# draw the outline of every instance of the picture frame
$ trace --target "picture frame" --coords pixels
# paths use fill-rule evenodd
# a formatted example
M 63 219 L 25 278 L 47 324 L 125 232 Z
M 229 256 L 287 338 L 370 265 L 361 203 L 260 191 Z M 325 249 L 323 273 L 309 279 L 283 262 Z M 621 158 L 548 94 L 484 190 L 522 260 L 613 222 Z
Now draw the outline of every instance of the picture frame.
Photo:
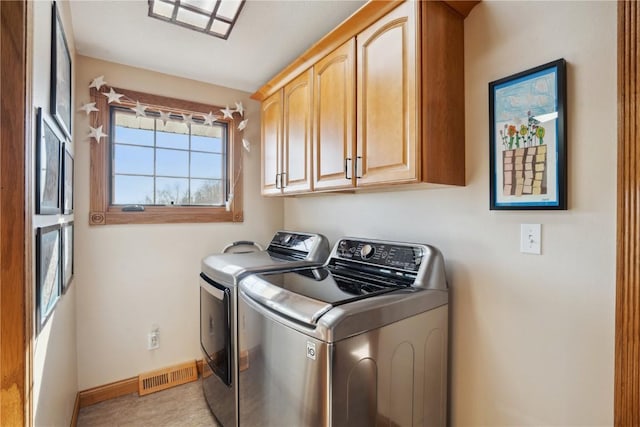
M 61 239 L 62 247 L 61 255 L 62 257 L 62 279 L 61 283 L 62 287 L 62 294 L 65 294 L 71 285 L 72 280 L 74 273 L 74 222 L 72 221 L 62 225 Z
M 67 138 L 71 139 L 72 119 L 71 105 L 72 101 L 72 66 L 70 53 L 59 12 L 55 1 L 52 5 L 51 63 L 50 84 L 50 108 L 51 114 L 54 118 Z
M 68 143 L 65 142 L 63 151 L 62 182 L 62 210 L 64 214 L 69 214 L 73 213 L 73 188 L 74 166 L 74 160 L 68 149 Z
M 36 328 L 38 334 L 41 331 L 53 312 L 61 295 L 61 228 L 59 224 L 38 228 L 36 234 Z
M 490 149 L 490 210 L 567 210 L 566 83 L 566 63 L 563 58 L 489 83 Z
M 59 214 L 61 210 L 61 149 L 63 141 L 62 137 L 56 128 L 45 116 L 42 108 L 37 108 L 36 145 L 36 214 Z

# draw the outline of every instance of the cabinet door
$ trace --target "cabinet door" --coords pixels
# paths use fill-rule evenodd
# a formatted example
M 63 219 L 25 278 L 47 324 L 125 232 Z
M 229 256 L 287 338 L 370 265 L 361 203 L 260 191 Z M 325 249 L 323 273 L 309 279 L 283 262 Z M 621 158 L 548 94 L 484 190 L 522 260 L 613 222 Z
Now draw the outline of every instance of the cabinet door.
M 314 189 L 326 189 L 347 188 L 355 186 L 356 180 L 353 171 L 353 161 L 349 160 L 353 158 L 355 137 L 355 41 L 352 39 L 315 64 L 314 69 L 314 86 L 315 90 L 314 117 Z
M 309 69 L 284 87 L 284 129 L 281 177 L 282 188 L 284 193 L 290 193 L 311 191 L 312 187 L 311 182 L 312 146 L 311 142 L 312 134 L 312 70 Z
M 357 161 L 358 186 L 371 184 L 412 182 L 419 179 L 419 145 L 416 140 L 417 136 L 417 118 L 419 114 L 416 103 L 418 88 L 417 83 L 415 2 L 408 1 L 393 10 L 357 36 Z
M 282 122 L 283 114 L 282 91 L 280 90 L 262 102 L 261 119 L 262 181 L 262 195 L 281 194 L 281 188 L 280 174 L 282 157 L 281 155 L 282 137 Z

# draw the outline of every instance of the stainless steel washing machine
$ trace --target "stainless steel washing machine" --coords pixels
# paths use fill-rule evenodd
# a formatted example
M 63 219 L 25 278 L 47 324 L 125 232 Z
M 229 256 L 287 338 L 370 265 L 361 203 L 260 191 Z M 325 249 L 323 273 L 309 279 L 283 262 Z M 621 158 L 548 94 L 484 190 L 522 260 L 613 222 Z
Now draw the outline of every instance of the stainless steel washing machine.
M 239 318 L 244 331 L 240 336 L 240 351 L 247 356 L 240 371 L 240 426 L 363 426 L 386 425 L 409 426 L 444 426 L 446 422 L 448 317 L 448 291 L 442 254 L 433 246 L 343 237 L 336 244 L 325 267 L 282 273 L 251 274 L 240 281 Z
M 327 259 L 329 252 L 328 240 L 320 234 L 284 231 L 277 231 L 266 250 L 257 252 L 216 254 L 204 258 L 201 263 L 202 271 L 200 275 L 200 341 L 204 359 L 202 381 L 204 395 L 214 415 L 224 427 L 238 426 L 238 370 L 247 358 L 237 349 L 238 332 L 236 287 L 239 281 L 249 273 L 290 270 L 306 267 L 322 265 Z M 246 245 L 251 242 L 239 242 Z

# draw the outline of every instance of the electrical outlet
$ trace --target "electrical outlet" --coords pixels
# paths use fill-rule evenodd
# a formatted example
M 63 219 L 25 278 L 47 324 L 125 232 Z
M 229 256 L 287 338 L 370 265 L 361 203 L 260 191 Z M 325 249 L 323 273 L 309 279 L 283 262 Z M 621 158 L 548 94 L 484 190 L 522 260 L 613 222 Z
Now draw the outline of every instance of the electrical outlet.
M 159 340 L 159 329 L 153 329 L 148 335 L 147 347 L 149 351 L 150 350 L 158 349 L 160 345 Z

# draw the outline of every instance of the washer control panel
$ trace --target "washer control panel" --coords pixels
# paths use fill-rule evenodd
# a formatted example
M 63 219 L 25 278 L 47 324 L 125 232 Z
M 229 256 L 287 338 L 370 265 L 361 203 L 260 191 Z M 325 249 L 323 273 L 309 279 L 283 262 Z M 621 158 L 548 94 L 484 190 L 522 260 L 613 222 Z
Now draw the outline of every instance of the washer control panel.
M 414 272 L 418 271 L 423 260 L 424 253 L 423 248 L 416 246 L 346 239 L 342 239 L 337 245 L 335 254 L 338 258 L 346 260 L 363 262 L 380 267 L 385 267 L 410 271 Z

